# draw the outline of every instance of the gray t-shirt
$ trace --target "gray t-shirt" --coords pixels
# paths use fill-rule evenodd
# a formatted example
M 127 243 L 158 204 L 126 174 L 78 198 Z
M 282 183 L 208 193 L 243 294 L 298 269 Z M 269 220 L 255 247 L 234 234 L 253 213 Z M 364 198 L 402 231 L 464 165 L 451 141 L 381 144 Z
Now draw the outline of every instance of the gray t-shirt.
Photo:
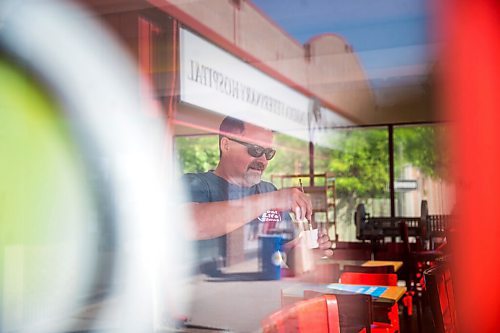
M 223 201 L 240 199 L 252 195 L 276 191 L 277 189 L 272 183 L 264 181 L 250 187 L 242 187 L 228 182 L 224 179 L 218 176 L 213 171 L 209 171 L 204 173 L 190 173 L 183 175 L 183 181 L 187 188 L 190 195 L 190 201 L 199 203 Z M 209 240 L 198 241 L 199 257 L 201 261 L 214 258 L 226 256 L 225 249 L 225 235 L 217 238 Z M 284 233 L 293 234 L 293 227 L 288 212 L 279 212 L 281 221 L 280 225 Z M 249 223 L 253 224 L 258 223 L 265 220 L 270 215 L 268 211 L 263 213 L 260 217 Z
M 218 176 L 213 171 L 209 171 L 204 173 L 189 173 L 184 175 L 183 179 L 189 190 L 191 197 L 191 201 L 200 203 L 207 202 L 215 202 L 240 199 L 247 196 L 275 191 L 278 189 L 271 183 L 264 181 L 250 187 L 242 187 L 228 182 L 224 179 Z

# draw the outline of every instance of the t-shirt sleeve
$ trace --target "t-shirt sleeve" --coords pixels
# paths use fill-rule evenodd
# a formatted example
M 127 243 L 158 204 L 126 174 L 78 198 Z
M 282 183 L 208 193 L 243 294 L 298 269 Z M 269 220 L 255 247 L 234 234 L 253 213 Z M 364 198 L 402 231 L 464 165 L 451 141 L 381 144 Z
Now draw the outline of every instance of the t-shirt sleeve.
M 208 185 L 206 181 L 199 176 L 195 174 L 184 174 L 181 179 L 186 188 L 189 195 L 188 201 L 193 202 L 210 202 L 210 193 Z

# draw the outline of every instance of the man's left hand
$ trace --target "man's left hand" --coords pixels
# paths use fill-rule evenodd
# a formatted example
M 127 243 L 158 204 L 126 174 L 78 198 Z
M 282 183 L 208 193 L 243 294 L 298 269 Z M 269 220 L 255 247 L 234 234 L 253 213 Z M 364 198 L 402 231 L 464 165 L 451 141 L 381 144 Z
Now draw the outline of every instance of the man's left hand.
M 329 257 L 333 256 L 332 244 L 333 244 L 328 235 L 328 234 L 323 232 L 318 234 L 318 240 L 319 248 L 324 251 L 323 252 L 325 256 L 329 256 Z

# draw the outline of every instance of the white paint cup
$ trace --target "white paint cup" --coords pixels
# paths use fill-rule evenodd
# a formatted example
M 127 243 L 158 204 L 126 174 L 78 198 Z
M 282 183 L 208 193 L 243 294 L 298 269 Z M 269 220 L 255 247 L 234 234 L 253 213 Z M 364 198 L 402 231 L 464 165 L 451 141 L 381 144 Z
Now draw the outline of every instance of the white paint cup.
M 318 229 L 313 229 L 311 230 L 306 230 L 304 231 L 304 235 L 306 242 L 307 247 L 311 249 L 317 248 L 319 247 L 318 238 Z

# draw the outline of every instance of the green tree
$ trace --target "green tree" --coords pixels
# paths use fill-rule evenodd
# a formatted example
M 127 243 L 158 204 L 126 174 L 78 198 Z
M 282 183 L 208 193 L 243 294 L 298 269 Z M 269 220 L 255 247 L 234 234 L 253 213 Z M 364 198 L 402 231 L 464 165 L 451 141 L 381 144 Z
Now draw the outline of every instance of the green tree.
M 397 157 L 395 160 L 395 175 L 399 175 L 401 170 L 405 165 L 410 164 L 417 168 L 426 176 L 434 178 L 447 176 L 443 171 L 448 163 L 448 157 L 445 151 L 439 149 L 443 134 L 445 134 L 442 126 L 429 126 L 422 126 L 399 127 L 394 130 L 395 153 Z
M 191 172 L 204 172 L 210 170 L 215 169 L 219 160 L 218 136 L 214 135 L 208 136 L 177 137 L 175 142 L 177 157 L 180 163 L 182 173 Z
M 318 169 L 333 172 L 336 178 L 337 220 L 351 223 L 353 214 L 358 203 L 374 199 L 388 199 L 389 170 L 388 165 L 388 133 L 385 128 L 377 128 L 373 129 L 361 129 L 337 130 L 332 136 L 331 142 L 335 149 L 319 148 L 315 151 L 320 157 L 316 160 L 324 162 L 317 163 Z
M 308 147 L 309 143 L 287 135 L 276 133 L 274 141 L 277 152 L 274 158 L 269 163 L 263 179 L 270 180 L 271 175 L 275 175 L 305 174 L 309 172 L 309 158 Z
M 387 213 L 384 203 L 389 201 L 389 167 L 388 144 L 388 131 L 386 127 L 380 128 L 362 128 L 346 130 L 337 130 L 332 136 L 331 142 L 336 149 L 317 148 L 317 154 L 329 163 L 317 163 L 318 170 L 332 171 L 336 177 L 337 211 L 343 211 L 346 216 L 340 216 L 339 220 L 350 222 L 357 204 L 361 202 L 366 203 L 377 200 L 383 205 L 377 210 Z M 436 149 L 440 141 L 443 130 L 441 126 L 424 125 L 418 126 L 396 127 L 394 131 L 395 157 L 395 177 L 401 174 L 401 170 L 407 165 L 411 165 L 419 169 L 423 176 L 435 178 L 443 176 L 440 170 L 444 170 L 448 160 L 445 154 Z
M 352 216 L 357 204 L 361 202 L 365 203 L 376 201 L 382 205 L 378 210 L 388 214 L 389 186 L 388 131 L 386 127 L 378 128 L 360 128 L 345 130 L 336 130 L 332 133 L 331 142 L 335 149 L 315 147 L 315 169 L 317 173 L 328 171 L 335 173 L 336 179 L 337 209 L 345 212 L 345 216 L 338 219 L 348 222 L 352 221 Z M 439 172 L 447 162 L 446 154 L 437 153 L 436 144 L 440 139 L 442 126 L 419 126 L 396 127 L 394 131 L 395 153 L 395 170 L 396 178 L 404 166 L 410 164 L 418 168 L 424 176 L 435 177 L 441 176 Z M 275 134 L 275 143 L 277 150 L 275 158 L 270 162 L 264 178 L 270 181 L 271 175 L 282 174 L 307 174 L 309 170 L 309 143 L 283 134 Z M 193 137 L 181 137 L 177 139 L 176 144 L 179 158 L 183 172 L 201 172 L 215 168 L 219 159 L 218 140 L 217 135 Z
M 387 132 L 380 129 L 371 129 L 369 130 L 361 130 L 347 131 L 339 135 L 337 146 L 339 147 L 331 153 L 329 164 L 329 169 L 336 175 L 337 181 L 336 186 L 338 194 L 342 196 L 352 196 L 356 198 L 377 198 L 386 195 L 387 185 L 389 180 L 388 165 Z
M 219 160 L 218 135 L 208 135 L 204 136 L 180 137 L 176 138 L 176 147 L 177 157 L 180 162 L 182 172 L 203 172 L 215 168 Z M 308 143 L 292 137 L 282 134 L 275 134 L 275 144 L 277 153 L 269 165 L 263 178 L 270 181 L 271 175 L 280 174 L 308 173 Z

